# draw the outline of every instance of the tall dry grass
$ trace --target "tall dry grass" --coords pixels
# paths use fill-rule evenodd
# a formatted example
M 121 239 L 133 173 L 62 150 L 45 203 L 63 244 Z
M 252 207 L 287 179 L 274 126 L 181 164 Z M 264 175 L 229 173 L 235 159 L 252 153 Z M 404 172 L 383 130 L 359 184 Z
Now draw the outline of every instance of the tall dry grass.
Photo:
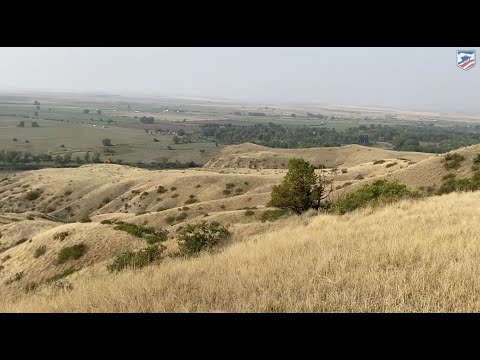
M 434 197 L 419 201 L 405 201 L 377 210 L 368 209 L 344 216 L 322 215 L 311 218 L 294 218 L 290 226 L 280 230 L 256 236 L 247 241 L 232 245 L 219 254 L 202 256 L 192 260 L 174 260 L 136 272 L 130 272 L 96 278 L 86 278 L 75 283 L 72 291 L 48 297 L 26 296 L 16 303 L 0 298 L 0 311 L 29 312 L 225 312 L 476 312 L 480 310 L 480 192 Z

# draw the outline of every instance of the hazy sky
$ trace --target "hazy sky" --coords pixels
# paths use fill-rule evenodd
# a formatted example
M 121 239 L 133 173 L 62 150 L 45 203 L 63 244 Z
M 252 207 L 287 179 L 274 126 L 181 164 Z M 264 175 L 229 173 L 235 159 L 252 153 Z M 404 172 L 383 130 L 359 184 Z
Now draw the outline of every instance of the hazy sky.
M 480 64 L 467 71 L 462 70 L 456 66 L 456 48 L 0 48 L 0 88 L 105 91 L 119 94 L 140 93 L 155 95 L 182 95 L 216 96 L 229 99 L 254 100 L 265 102 L 325 102 L 354 105 L 378 105 L 425 110 L 434 110 L 458 112 L 480 111 Z

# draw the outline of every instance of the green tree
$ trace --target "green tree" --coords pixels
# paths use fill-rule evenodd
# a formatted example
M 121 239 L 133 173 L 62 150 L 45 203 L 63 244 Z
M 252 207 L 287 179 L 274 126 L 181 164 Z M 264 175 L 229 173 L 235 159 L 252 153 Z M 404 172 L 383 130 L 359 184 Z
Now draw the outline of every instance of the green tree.
M 39 155 L 32 155 L 32 159 L 38 167 L 39 163 L 40 165 L 41 160 L 41 156 Z
M 37 121 L 32 121 L 32 127 L 39 127 L 39 125 Z
M 17 125 L 17 127 L 24 127 L 25 126 L 25 122 L 24 121 L 20 121 Z
M 36 100 L 34 101 L 34 105 L 40 105 L 40 102 Z
M 174 144 L 178 144 L 180 142 L 180 138 L 179 137 L 175 135 L 173 138 L 173 140 Z
M 89 151 L 87 151 L 84 156 L 84 161 L 85 163 L 89 163 L 90 161 L 90 155 Z
M 95 163 L 100 163 L 101 161 L 100 157 L 100 153 L 97 151 L 95 152 L 94 153 L 92 157 L 92 162 Z
M 102 112 L 101 110 L 97 109 L 96 112 L 99 116 Z
M 39 114 L 38 111 L 35 111 L 34 114 L 34 116 L 38 118 Z
M 83 113 L 88 114 L 89 114 L 90 110 L 89 109 L 85 109 L 84 108 Z
M 111 139 L 107 138 L 103 138 L 105 139 L 102 139 L 102 144 L 105 146 L 112 146 Z
M 296 158 L 289 161 L 287 173 L 281 184 L 274 186 L 271 195 L 271 199 L 268 206 L 291 210 L 296 213 L 299 214 L 311 208 L 318 210 L 323 206 L 322 201 L 330 194 L 331 190 L 327 192 L 325 178 L 322 176 L 317 176 L 314 171 L 315 167 L 303 159 Z

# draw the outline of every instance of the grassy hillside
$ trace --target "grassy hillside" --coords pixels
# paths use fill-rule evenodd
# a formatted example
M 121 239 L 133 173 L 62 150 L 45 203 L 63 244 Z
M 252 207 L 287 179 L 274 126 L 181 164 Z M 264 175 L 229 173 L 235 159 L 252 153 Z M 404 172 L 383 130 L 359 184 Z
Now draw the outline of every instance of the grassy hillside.
M 302 149 L 275 149 L 253 144 L 245 143 L 247 144 L 235 145 L 226 147 L 214 158 L 204 165 L 208 168 L 255 168 L 259 169 L 272 168 L 284 169 L 288 167 L 288 162 L 291 158 L 300 157 L 306 160 L 316 166 L 323 165 L 328 168 L 340 167 L 345 168 L 376 160 L 385 159 L 407 158 L 410 161 L 417 161 L 425 159 L 433 155 L 424 153 L 412 152 L 402 152 L 386 150 L 356 145 L 351 145 L 339 147 L 314 148 Z
M 0 311 L 33 312 L 41 311 L 58 312 L 308 312 L 478 312 L 480 308 L 480 246 L 477 239 L 479 229 L 476 211 L 480 197 L 480 192 L 440 196 L 418 201 L 403 201 L 378 210 L 365 209 L 345 216 L 321 215 L 311 218 L 305 216 L 293 218 L 269 232 L 250 237 L 247 241 L 236 243 L 214 255 L 205 255 L 190 260 L 168 259 L 159 264 L 136 272 L 130 271 L 116 275 L 105 274 L 85 276 L 75 280 L 71 291 L 28 295 L 15 302 L 6 298 L 0 299 Z

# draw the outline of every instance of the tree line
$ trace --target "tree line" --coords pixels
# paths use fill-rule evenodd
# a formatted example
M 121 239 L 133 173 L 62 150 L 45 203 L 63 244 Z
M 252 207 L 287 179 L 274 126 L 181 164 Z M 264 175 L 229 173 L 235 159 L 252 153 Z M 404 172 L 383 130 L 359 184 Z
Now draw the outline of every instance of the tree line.
M 368 146 L 380 142 L 391 143 L 392 149 L 402 151 L 411 151 L 433 153 L 444 153 L 462 147 L 480 143 L 480 124 L 466 128 L 459 125 L 448 127 L 433 124 L 425 125 L 394 125 L 374 124 L 351 127 L 342 131 L 338 131 L 334 128 L 328 128 L 320 126 L 286 126 L 273 123 L 248 125 L 250 126 L 234 125 L 229 123 L 224 125 L 216 124 L 203 124 L 200 131 L 203 137 L 228 145 L 249 142 L 275 148 L 299 148 L 339 146 L 351 144 L 356 144 Z

